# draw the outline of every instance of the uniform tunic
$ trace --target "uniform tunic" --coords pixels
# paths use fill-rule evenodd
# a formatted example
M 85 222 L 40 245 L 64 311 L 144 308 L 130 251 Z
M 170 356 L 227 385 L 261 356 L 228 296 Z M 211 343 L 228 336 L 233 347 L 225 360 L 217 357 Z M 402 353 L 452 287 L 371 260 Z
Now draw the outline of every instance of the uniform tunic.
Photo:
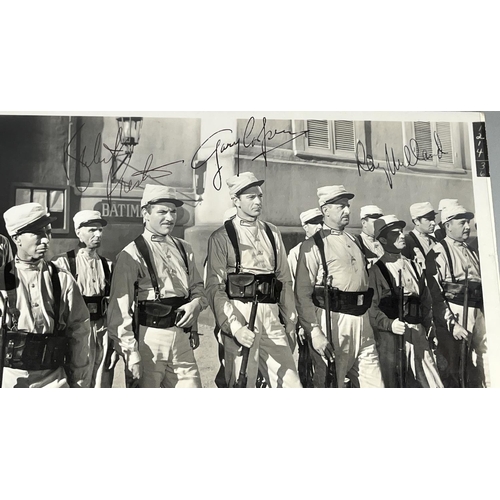
M 432 302 L 430 293 L 421 276 L 417 276 L 408 258 L 401 255 L 385 253 L 381 260 L 385 265 L 391 277 L 393 288 L 399 287 L 399 273 L 401 269 L 405 296 L 411 295 L 420 297 L 423 316 L 422 324 L 408 324 L 410 331 L 405 334 L 405 340 L 407 363 L 413 375 L 413 381 L 407 376 L 407 386 L 414 386 L 439 388 L 443 387 L 429 343 L 427 334 L 432 327 Z M 394 320 L 387 317 L 385 313 L 380 310 L 379 305 L 381 299 L 392 296 L 391 289 L 379 268 L 376 264 L 370 271 L 370 286 L 375 290 L 372 305 L 369 311 L 371 322 L 375 332 L 384 381 L 386 387 L 398 387 L 395 375 L 395 355 L 397 334 L 392 333 L 392 324 Z
M 143 363 L 143 375 L 139 382 L 140 387 L 201 387 L 200 376 L 188 335 L 181 328 L 175 327 L 165 329 L 139 326 L 139 342 L 135 340 L 132 326 L 134 302 L 134 283 L 138 280 L 138 301 L 154 300 L 155 294 L 148 269 L 134 242 L 131 242 L 118 256 L 112 283 L 107 319 L 109 336 L 115 341 L 115 346 L 124 356 L 129 369 L 138 362 Z M 145 229 L 143 235 L 156 271 L 161 298 L 187 297 L 200 302 L 203 310 L 207 305 L 202 280 L 196 268 L 192 248 L 186 241 L 180 240 L 187 254 L 189 270 L 188 274 L 181 254 L 170 236 L 159 237 Z
M 451 270 L 446 252 L 442 244 L 438 242 L 429 253 L 426 260 L 426 273 L 433 301 L 434 315 L 436 323 L 438 339 L 438 362 L 443 380 L 447 379 L 445 385 L 458 386 L 458 371 L 460 351 L 460 342 L 455 340 L 452 334 L 453 325 L 455 321 L 462 325 L 463 311 L 463 306 L 454 304 L 446 300 L 443 295 L 443 282 L 452 282 Z M 469 307 L 467 329 L 472 335 L 469 339 L 471 354 L 471 362 L 469 371 L 470 385 L 476 387 L 489 387 L 490 383 L 487 349 L 487 341 L 483 307 Z M 465 280 L 465 269 L 468 269 L 468 281 L 473 282 L 481 282 L 479 258 L 473 249 L 466 243 L 455 241 L 447 235 L 445 239 L 450 252 L 455 280 L 460 281 Z
M 0 266 L 2 266 L 11 261 L 14 259 L 14 255 L 9 241 L 5 236 L 0 234 Z
M 5 368 L 4 373 L 3 387 L 88 387 L 90 382 L 89 349 L 90 322 L 88 310 L 76 283 L 70 274 L 62 270 L 57 274 L 61 284 L 61 299 L 59 323 L 61 330 L 65 330 L 67 337 L 71 338 L 70 349 L 71 356 L 68 374 L 63 367 L 52 370 L 41 370 L 33 371 Z M 49 333 L 54 331 L 54 298 L 50 273 L 47 263 L 41 260 L 36 263 L 27 263 L 16 258 L 14 262 L 20 281 L 17 291 L 17 300 L 16 307 L 20 312 L 17 329 L 35 333 Z M 7 296 L 6 291 L 1 291 L 3 297 Z
M 111 388 L 113 379 L 113 370 L 109 371 L 105 365 L 110 362 L 108 354 L 111 348 L 107 331 L 106 316 L 94 321 L 90 321 L 91 332 L 90 339 L 90 365 L 92 368 L 92 374 L 90 386 L 98 388 Z M 94 296 L 104 296 L 106 287 L 104 271 L 101 260 L 97 253 L 91 253 L 81 248 L 76 253 L 75 263 L 76 267 L 77 282 L 82 295 L 87 297 Z M 71 272 L 67 254 L 63 254 L 52 260 L 61 268 Z M 107 262 L 110 273 L 112 272 L 112 263 L 107 258 Z
M 365 256 L 368 262 L 368 269 L 370 269 L 380 258 L 384 253 L 384 250 L 380 242 L 372 236 L 369 235 L 361 231 L 360 236 L 362 243 L 362 248 L 364 247 L 366 249 Z
M 300 383 L 289 343 L 286 334 L 295 331 L 296 315 L 290 271 L 284 246 L 280 234 L 275 226 L 268 224 L 273 234 L 277 249 L 276 277 L 283 283 L 279 304 L 259 304 L 254 331 L 256 338 L 250 351 L 247 375 L 248 387 L 254 387 L 259 369 L 270 387 L 300 387 Z M 234 335 L 239 329 L 248 324 L 252 304 L 229 299 L 225 291 L 227 274 L 235 272 L 236 261 L 234 250 L 224 226 L 211 235 L 208 246 L 207 275 L 207 294 L 217 322 L 227 334 Z M 236 216 L 233 220 L 238 240 L 241 263 L 241 271 L 256 274 L 269 274 L 274 272 L 274 256 L 272 246 L 262 222 L 248 223 Z M 226 378 L 229 388 L 233 386 L 238 376 L 242 358 L 240 346 L 231 338 L 224 336 Z M 280 312 L 285 327 L 280 323 L 279 316 Z
M 359 387 L 384 387 L 372 328 L 367 313 L 357 316 L 336 312 L 331 312 L 332 338 L 335 352 L 337 377 L 341 385 L 347 375 L 353 385 Z M 351 235 L 343 231 L 338 231 L 325 226 L 319 233 L 324 240 L 326 261 L 328 268 L 328 275 L 333 277 L 332 286 L 342 291 L 358 292 L 367 291 L 369 283 L 363 254 Z M 316 308 L 312 300 L 314 286 L 323 284 L 323 268 L 319 250 L 312 238 L 302 243 L 297 269 L 295 293 L 298 315 L 301 324 L 309 336 L 314 326 L 320 326 L 326 336 L 326 316 L 324 310 Z
M 299 243 L 299 244 L 294 247 L 289 251 L 287 259 L 288 261 L 289 266 L 292 279 L 292 286 L 294 286 L 296 274 L 296 271 L 300 249 L 302 242 Z
M 436 244 L 436 239 L 432 236 L 424 234 L 414 228 L 410 233 L 415 236 L 425 252 L 423 253 L 412 237 L 408 235 L 405 236 L 406 246 L 402 253 L 406 257 L 418 263 L 422 269 L 425 269 L 425 263 L 426 257 L 429 252 Z

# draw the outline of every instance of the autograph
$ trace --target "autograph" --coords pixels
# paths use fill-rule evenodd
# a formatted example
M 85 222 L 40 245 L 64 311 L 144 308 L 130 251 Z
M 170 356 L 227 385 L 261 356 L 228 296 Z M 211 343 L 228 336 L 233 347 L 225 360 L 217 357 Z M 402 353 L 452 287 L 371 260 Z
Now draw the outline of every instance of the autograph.
M 450 153 L 443 151 L 441 140 L 435 131 L 433 138 L 438 152 L 435 155 L 424 149 L 421 150 L 416 139 L 412 138 L 406 146 L 405 144 L 403 150 L 404 160 L 396 158 L 392 146 L 389 153 L 387 144 L 385 144 L 385 164 L 382 165 L 374 160 L 373 156 L 366 153 L 365 147 L 361 141 L 357 141 L 355 156 L 359 175 L 361 176 L 361 171 L 372 172 L 380 168 L 384 170 L 389 185 L 392 190 L 393 186 L 393 178 L 400 169 L 412 167 L 417 165 L 419 161 L 427 161 L 431 160 L 436 156 L 439 160 L 445 155 Z
M 266 129 L 267 119 L 263 116 L 262 123 L 262 127 L 254 133 L 255 123 L 255 118 L 252 116 L 248 121 L 245 127 L 244 133 L 242 138 L 238 137 L 234 142 L 224 143 L 222 139 L 218 138 L 214 149 L 206 159 L 198 163 L 196 158 L 201 149 L 213 138 L 226 132 L 232 133 L 234 131 L 228 128 L 219 130 L 208 137 L 199 147 L 195 152 L 191 161 L 191 168 L 195 170 L 204 166 L 215 155 L 217 170 L 212 181 L 213 187 L 219 191 L 222 187 L 222 177 L 221 173 L 223 166 L 220 162 L 219 154 L 231 148 L 237 147 L 236 161 L 237 171 L 239 175 L 239 161 L 241 148 L 248 149 L 260 145 L 261 152 L 251 159 L 252 161 L 263 156 L 267 168 L 267 155 L 274 150 L 283 146 L 302 136 L 307 135 L 308 131 L 294 132 L 290 130 L 270 130 Z M 268 142 L 278 136 L 282 136 L 289 137 L 285 141 L 269 149 Z
M 138 187 L 148 179 L 154 181 L 173 174 L 172 171 L 163 168 L 178 164 L 184 164 L 185 160 L 178 160 L 153 167 L 154 154 L 149 154 L 142 169 L 138 169 L 132 166 L 130 162 L 131 154 L 127 152 L 121 142 L 122 138 L 122 128 L 119 126 L 113 149 L 103 143 L 101 133 L 96 134 L 92 155 L 88 156 L 87 147 L 83 147 L 76 157 L 70 152 L 86 123 L 82 123 L 71 137 L 68 143 L 64 145 L 64 169 L 66 177 L 69 181 L 70 177 L 66 164 L 68 158 L 76 162 L 76 166 L 79 167 L 80 185 L 75 187 L 82 193 L 90 187 L 92 180 L 91 169 L 92 165 L 99 165 L 111 163 L 111 168 L 106 183 L 106 196 L 109 201 L 113 193 L 118 189 L 118 197 Z M 102 147 L 109 152 L 109 156 L 101 157 Z M 126 173 L 130 174 L 128 181 L 125 178 Z M 131 175 L 129 169 L 134 170 Z

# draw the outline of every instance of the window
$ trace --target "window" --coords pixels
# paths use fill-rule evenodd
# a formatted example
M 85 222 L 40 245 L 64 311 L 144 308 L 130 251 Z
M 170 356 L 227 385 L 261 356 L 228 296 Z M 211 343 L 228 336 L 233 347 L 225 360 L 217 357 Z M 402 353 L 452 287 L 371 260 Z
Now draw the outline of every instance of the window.
M 35 187 L 25 184 L 20 183 L 15 185 L 15 205 L 24 203 L 35 202 L 40 204 L 45 207 L 52 217 L 56 217 L 56 220 L 52 222 L 52 233 L 68 233 L 68 193 L 66 188 L 56 187 Z
M 346 120 L 306 120 L 294 122 L 295 132 L 307 131 L 306 135 L 296 139 L 295 153 L 297 156 L 327 158 L 332 159 L 355 159 L 356 141 L 365 134 L 361 121 L 361 127 L 357 122 Z
M 429 122 L 417 121 L 413 123 L 411 138 L 406 137 L 409 141 L 413 136 L 418 145 L 418 153 L 419 165 L 433 167 L 456 170 L 457 169 L 462 170 L 466 167 L 462 165 L 460 148 L 457 146 L 459 139 L 459 133 L 458 124 L 446 122 Z

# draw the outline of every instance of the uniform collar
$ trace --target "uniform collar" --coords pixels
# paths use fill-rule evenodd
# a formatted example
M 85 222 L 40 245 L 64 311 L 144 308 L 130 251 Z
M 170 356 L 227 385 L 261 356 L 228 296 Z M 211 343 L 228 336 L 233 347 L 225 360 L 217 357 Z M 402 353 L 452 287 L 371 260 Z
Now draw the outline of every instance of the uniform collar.
M 31 270 L 41 270 L 43 266 L 44 262 L 43 258 L 35 262 L 28 262 L 20 260 L 18 256 L 16 256 L 15 259 L 15 264 L 18 269 Z
M 383 255 L 381 256 L 381 260 L 385 263 L 389 262 L 392 263 L 399 261 L 403 259 L 403 255 L 400 253 L 396 254 L 390 253 L 385 251 Z
M 255 221 L 251 221 L 243 219 L 236 215 L 234 218 L 235 224 L 236 226 L 251 227 L 258 227 L 258 223 L 259 221 L 257 218 Z
M 362 231 L 361 233 L 362 237 L 366 238 L 367 239 L 372 242 L 378 242 L 378 240 L 376 240 L 374 236 L 371 236 L 366 233 Z
M 335 235 L 339 236 L 344 234 L 344 230 L 339 230 L 331 228 L 324 224 L 323 227 L 324 235 L 329 235 L 327 234 Z

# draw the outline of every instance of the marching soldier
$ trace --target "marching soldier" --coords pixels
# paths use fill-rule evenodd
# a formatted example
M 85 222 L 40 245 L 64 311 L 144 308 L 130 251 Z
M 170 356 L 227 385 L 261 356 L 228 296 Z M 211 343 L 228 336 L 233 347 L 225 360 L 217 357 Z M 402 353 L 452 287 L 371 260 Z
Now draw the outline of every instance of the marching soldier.
M 404 256 L 411 260 L 415 260 L 424 270 L 425 266 L 425 259 L 429 251 L 437 242 L 433 235 L 436 225 L 435 219 L 437 214 L 429 202 L 416 203 L 410 206 L 410 213 L 414 228 L 406 235 L 405 247 L 402 252 Z
M 14 255 L 9 241 L 4 235 L 0 234 L 0 267 L 5 265 L 6 263 L 11 261 L 14 259 Z
M 302 226 L 305 232 L 305 239 L 309 238 L 321 228 L 323 220 L 322 212 L 317 208 L 302 212 L 299 216 Z M 292 283 L 295 283 L 296 270 L 300 249 L 302 242 L 301 242 L 291 249 L 288 254 L 288 261 L 292 278 Z
M 7 321 L 10 330 L 4 339 L 6 343 L 3 376 L 3 387 L 37 388 L 42 387 L 88 387 L 90 379 L 89 356 L 89 339 L 90 331 L 88 310 L 77 285 L 71 275 L 50 262 L 44 261 L 44 257 L 49 248 L 51 237 L 51 222 L 55 219 L 48 215 L 46 209 L 37 203 L 27 203 L 10 208 L 4 214 L 6 227 L 17 248 L 17 256 L 0 269 L 0 287 L 3 305 L 1 310 L 5 311 L 5 301 L 8 300 Z
M 446 237 L 446 233 L 443 226 L 441 220 L 436 226 L 434 233 L 434 236 L 437 242 L 439 242 Z M 447 206 L 452 205 L 458 205 L 458 199 L 440 199 L 438 206 L 438 211 L 441 215 L 443 209 Z
M 432 296 L 438 339 L 437 354 L 446 360 L 446 368 L 442 369 L 441 376 L 446 386 L 455 387 L 459 386 L 460 340 L 467 340 L 469 348 L 468 359 L 468 369 L 469 387 L 489 387 L 489 372 L 479 258 L 476 252 L 467 243 L 470 233 L 470 221 L 474 218 L 474 214 L 458 204 L 452 204 L 442 209 L 441 219 L 447 236 L 431 250 L 427 257 L 427 278 Z M 463 324 L 464 302 L 466 292 L 468 301 L 468 320 L 466 325 Z M 468 285 L 465 289 L 465 278 L 467 269 Z
M 377 345 L 385 387 L 398 387 L 396 376 L 396 335 L 404 335 L 405 343 L 406 366 L 411 369 L 406 372 L 407 387 L 441 388 L 443 387 L 428 340 L 428 334 L 433 327 L 432 318 L 432 301 L 422 269 L 413 261 L 401 254 L 406 244 L 403 229 L 406 224 L 394 215 L 386 215 L 375 221 L 375 236 L 383 246 L 384 254 L 370 271 L 370 285 L 374 290 L 373 302 L 369 312 L 371 322 L 377 338 Z M 398 320 L 400 295 L 399 288 L 399 275 L 400 271 L 404 295 L 404 321 Z
M 90 387 L 107 388 L 112 388 L 114 368 L 118 359 L 118 355 L 114 350 L 107 333 L 106 316 L 107 304 L 109 297 L 112 273 L 112 262 L 98 254 L 98 250 L 101 245 L 102 235 L 107 222 L 98 211 L 90 210 L 84 210 L 75 214 L 73 219 L 76 234 L 80 241 L 79 248 L 70 251 L 53 259 L 54 263 L 72 274 L 77 282 L 89 310 L 91 331 L 90 342 L 90 364 L 92 371 Z
M 207 306 L 202 280 L 196 268 L 192 248 L 186 241 L 172 236 L 177 217 L 177 208 L 184 204 L 178 199 L 174 189 L 166 186 L 147 184 L 141 202 L 142 212 L 145 223 L 145 232 L 124 248 L 118 256 L 112 283 L 108 313 L 108 333 L 115 343 L 115 348 L 123 355 L 134 384 L 145 388 L 170 387 L 201 387 L 200 375 L 193 352 L 199 345 L 199 338 L 194 329 L 199 313 Z
M 360 218 L 362 226 L 362 231 L 358 237 L 358 243 L 363 252 L 368 263 L 368 270 L 372 267 L 375 262 L 377 262 L 384 252 L 381 244 L 374 236 L 374 225 L 375 221 L 384 215 L 382 210 L 377 205 L 367 205 L 360 208 Z
M 326 186 L 318 189 L 319 204 L 324 216 L 324 228 L 302 244 L 298 263 L 295 290 L 296 303 L 300 322 L 311 339 L 313 348 L 332 364 L 334 355 L 338 384 L 343 387 L 346 375 L 354 387 L 384 387 L 373 331 L 370 322 L 368 312 L 371 302 L 373 291 L 369 289 L 365 258 L 354 237 L 344 231 L 349 222 L 350 215 L 349 202 L 355 195 L 340 186 Z M 332 346 L 325 335 L 326 327 L 326 314 L 322 314 L 315 306 L 321 304 L 318 285 L 324 284 L 324 268 L 329 281 L 332 286 L 329 294 L 331 314 Z
M 325 377 L 324 364 L 319 356 L 310 346 L 310 340 L 306 338 L 303 328 L 298 323 L 296 327 L 299 354 L 298 359 L 298 370 L 300 379 L 303 387 L 309 387 L 320 386 Z M 307 239 L 308 239 L 321 229 L 323 220 L 323 215 L 319 209 L 315 208 L 301 213 L 299 217 Z M 292 277 L 292 283 L 295 283 L 296 269 L 302 241 L 291 249 L 288 255 L 288 261 Z M 313 370 L 313 366 L 318 367 Z
M 249 349 L 247 376 L 247 387 L 255 387 L 259 368 L 269 387 L 301 387 L 292 353 L 294 345 L 296 316 L 290 272 L 284 246 L 280 234 L 275 226 L 259 220 L 263 205 L 261 185 L 265 182 L 257 179 L 250 171 L 232 177 L 227 180 L 230 195 L 238 214 L 210 236 L 208 247 L 207 276 L 207 294 L 217 322 L 221 327 L 224 344 L 226 379 L 229 388 L 234 386 L 239 374 L 243 359 L 242 346 Z M 253 331 L 248 328 L 251 310 L 255 307 L 254 301 L 257 305 L 255 324 Z M 285 326 L 280 321 L 280 313 Z

